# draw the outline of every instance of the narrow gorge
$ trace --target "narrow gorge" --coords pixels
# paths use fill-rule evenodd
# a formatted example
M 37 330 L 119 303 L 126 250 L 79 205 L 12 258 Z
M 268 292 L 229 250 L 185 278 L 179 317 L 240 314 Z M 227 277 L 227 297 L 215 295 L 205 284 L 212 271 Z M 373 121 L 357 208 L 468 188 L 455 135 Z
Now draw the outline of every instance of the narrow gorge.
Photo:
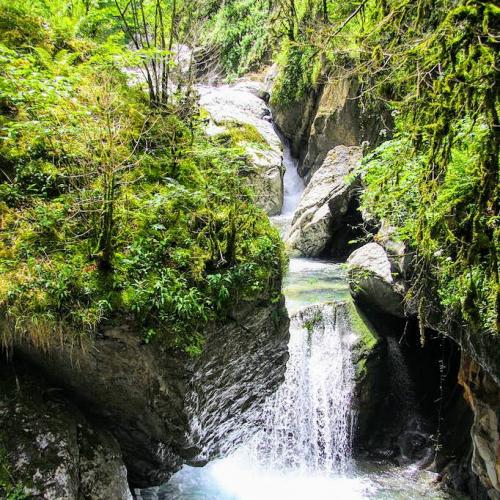
M 491 2 L 462 0 L 412 1 L 221 0 L 116 0 L 37 2 L 0 0 L 0 499 L 103 500 L 457 499 L 500 500 L 500 341 L 498 335 L 498 8 Z

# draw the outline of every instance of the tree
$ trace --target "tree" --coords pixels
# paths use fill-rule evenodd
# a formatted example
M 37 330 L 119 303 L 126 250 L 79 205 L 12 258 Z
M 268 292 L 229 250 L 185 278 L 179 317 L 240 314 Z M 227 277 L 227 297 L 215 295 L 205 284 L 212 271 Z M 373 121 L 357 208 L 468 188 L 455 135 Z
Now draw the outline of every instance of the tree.
M 172 0 L 166 8 L 164 0 L 127 0 L 126 2 L 115 0 L 115 4 L 118 10 L 124 31 L 130 39 L 136 50 L 140 52 L 143 57 L 142 68 L 148 86 L 151 103 L 155 106 L 162 106 L 168 102 L 170 73 L 173 62 L 172 53 L 175 37 L 175 29 L 178 13 L 177 0 Z

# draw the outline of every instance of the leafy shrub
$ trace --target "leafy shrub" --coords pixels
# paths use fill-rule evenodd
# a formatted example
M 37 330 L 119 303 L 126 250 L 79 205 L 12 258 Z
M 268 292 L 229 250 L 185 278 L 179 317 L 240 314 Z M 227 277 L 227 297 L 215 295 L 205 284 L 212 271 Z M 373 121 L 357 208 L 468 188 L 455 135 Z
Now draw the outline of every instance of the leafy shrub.
M 202 350 L 204 325 L 209 321 L 221 318 L 240 300 L 254 300 L 259 297 L 273 298 L 285 260 L 281 240 L 265 214 L 253 205 L 253 196 L 241 175 L 246 163 L 240 143 L 262 144 L 263 139 L 254 127 L 230 126 L 227 138 L 206 138 L 196 105 L 188 106 L 180 97 L 163 109 L 152 109 L 142 89 L 131 85 L 117 65 L 116 53 L 127 48 L 116 46 L 106 49 L 76 42 L 72 37 L 77 28 L 70 14 L 56 26 L 50 14 L 44 14 L 48 39 L 36 40 L 33 47 L 21 46 L 4 37 L 4 45 L 0 45 L 0 156 L 5 167 L 0 172 L 0 310 L 8 325 L 2 333 L 8 343 L 13 335 L 27 335 L 43 349 L 55 342 L 67 341 L 83 345 L 105 322 L 132 320 L 147 342 L 155 342 L 196 355 Z M 73 48 L 82 45 L 92 52 L 82 57 Z M 26 10 L 15 19 L 22 20 Z

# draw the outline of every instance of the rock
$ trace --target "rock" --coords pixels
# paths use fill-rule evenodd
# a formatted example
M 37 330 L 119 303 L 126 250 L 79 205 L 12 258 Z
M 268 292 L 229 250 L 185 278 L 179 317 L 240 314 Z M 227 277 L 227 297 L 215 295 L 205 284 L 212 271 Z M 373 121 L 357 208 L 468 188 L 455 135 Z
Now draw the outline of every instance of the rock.
M 91 425 L 80 412 L 56 391 L 50 392 L 39 377 L 35 379 L 16 368 L 2 364 L 1 368 L 2 376 L 0 398 L 0 470 L 0 476 L 7 471 L 11 489 L 33 498 L 78 500 L 85 498 L 100 500 L 132 500 L 127 480 L 127 473 L 118 444 L 111 434 Z M 0 496 L 6 486 L 4 481 L 0 481 Z M 25 498 L 20 496 L 7 498 Z
M 259 410 L 268 396 L 274 392 L 283 380 L 288 356 L 288 317 L 283 303 L 277 307 L 269 307 L 254 311 L 251 304 L 242 304 L 231 314 L 232 322 L 227 324 L 219 324 L 207 333 L 206 346 L 200 358 L 193 363 L 193 374 L 190 381 L 190 393 L 187 399 L 187 413 L 192 415 L 190 445 L 197 452 L 188 462 L 192 464 L 202 464 L 215 457 L 225 455 L 244 440 L 261 423 Z
M 271 99 L 270 104 L 274 121 L 281 132 L 289 141 L 292 155 L 297 158 L 303 157 L 303 151 L 307 150 L 307 144 L 309 136 L 311 123 L 315 115 L 317 105 L 318 95 L 320 95 L 317 90 L 313 90 L 300 101 L 291 105 L 287 105 L 283 106 L 277 103 L 273 102 L 271 90 Z
M 475 362 L 463 353 L 459 376 L 459 382 L 464 388 L 464 395 L 474 414 L 474 419 L 471 431 L 473 449 L 472 460 L 472 470 L 476 474 L 487 491 L 490 499 L 495 500 L 500 499 L 500 388 L 488 373 Z
M 339 81 L 333 81 L 324 85 L 314 118 L 311 124 L 306 153 L 300 164 L 299 173 L 308 181 L 316 171 L 320 168 L 331 149 L 339 145 L 352 146 L 360 145 L 363 141 L 361 132 L 360 115 L 356 98 L 358 87 L 358 83 L 350 79 L 343 79 Z
M 357 338 L 353 348 L 353 361 L 356 367 L 356 380 L 354 401 L 355 421 L 353 440 L 356 452 L 362 447 L 367 446 L 370 440 L 373 425 L 379 415 L 379 408 L 384 398 L 384 391 L 387 384 L 385 360 L 386 356 L 386 342 L 377 332 L 371 323 L 361 310 L 351 301 L 347 301 L 344 306 L 348 326 Z
M 356 80 L 349 76 L 335 78 L 329 78 L 325 69 L 325 75 L 319 79 L 320 83 L 306 94 L 300 101 L 285 107 L 271 101 L 273 115 L 276 123 L 282 132 L 291 142 L 293 155 L 299 158 L 299 173 L 308 183 L 316 170 L 320 168 L 329 151 L 339 145 L 356 146 L 365 142 L 374 147 L 384 140 L 392 127 L 393 121 L 389 111 L 380 104 L 373 110 L 363 109 L 360 97 L 362 90 Z
M 283 300 L 271 304 L 269 297 L 263 297 L 259 302 L 238 303 L 238 313 L 234 312 L 227 321 L 207 325 L 203 353 L 195 358 L 162 348 L 161 341 L 145 344 L 132 325 L 126 323 L 103 331 L 85 353 L 72 346 L 56 344 L 46 352 L 29 343 L 20 341 L 14 348 L 43 369 L 58 386 L 66 389 L 77 405 L 92 418 L 99 421 L 102 429 L 110 432 L 120 445 L 131 483 L 135 487 L 148 487 L 163 483 L 186 462 L 201 463 L 232 448 L 247 432 L 251 432 L 263 400 L 276 389 L 283 378 L 287 359 L 288 319 Z M 279 290 L 278 283 L 273 290 Z
M 357 300 L 369 303 L 384 312 L 399 317 L 405 317 L 403 300 L 404 298 L 404 286 L 399 282 L 395 281 L 392 273 L 390 261 L 383 247 L 376 243 L 369 243 L 354 251 L 349 257 L 347 261 L 349 268 L 349 279 L 351 295 Z
M 248 157 L 249 167 L 246 177 L 256 196 L 256 204 L 263 209 L 270 215 L 280 215 L 283 201 L 283 179 L 284 169 L 282 163 L 282 148 L 281 141 L 272 124 L 271 113 L 265 101 L 266 94 L 265 87 L 260 82 L 248 80 L 241 80 L 232 85 L 210 86 L 199 86 L 200 104 L 210 114 L 211 120 L 207 128 L 209 135 L 222 134 L 232 123 L 241 124 L 254 128 L 262 138 L 260 142 L 242 140 L 239 145 L 243 147 Z
M 381 245 L 385 250 L 391 266 L 391 272 L 399 276 L 404 279 L 408 273 L 411 262 L 412 255 L 409 251 L 405 243 L 397 239 L 396 234 L 396 228 L 392 226 L 386 221 L 381 221 L 379 230 L 375 237 L 375 241 Z
M 320 169 L 314 174 L 303 193 L 294 217 L 289 235 L 286 244 L 293 256 L 300 256 L 315 257 L 320 256 L 345 228 L 344 218 L 348 213 L 355 191 L 358 186 L 356 182 L 349 184 L 346 178 L 358 164 L 362 155 L 361 147 L 339 146 L 329 152 Z

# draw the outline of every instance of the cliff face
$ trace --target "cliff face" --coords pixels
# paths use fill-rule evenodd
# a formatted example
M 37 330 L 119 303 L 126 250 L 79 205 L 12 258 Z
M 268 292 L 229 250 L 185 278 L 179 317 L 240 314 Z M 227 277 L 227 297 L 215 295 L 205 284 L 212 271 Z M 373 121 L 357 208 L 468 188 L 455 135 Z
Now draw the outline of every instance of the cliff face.
M 264 298 L 261 302 L 242 303 L 227 321 L 211 324 L 205 333 L 206 339 L 203 354 L 196 358 L 162 349 L 160 345 L 146 345 L 130 325 L 106 329 L 97 339 L 87 353 L 76 352 L 66 345 L 58 346 L 45 353 L 26 343 L 18 344 L 15 351 L 44 371 L 55 386 L 62 389 L 86 415 L 114 437 L 120 446 L 131 484 L 138 487 L 157 485 L 165 481 L 186 462 L 202 462 L 228 450 L 250 431 L 254 423 L 253 417 L 267 395 L 274 391 L 283 378 L 287 357 L 288 319 L 283 300 L 275 304 Z
M 392 127 L 392 118 L 388 110 L 380 109 L 370 111 L 363 109 L 360 97 L 361 89 L 358 82 L 350 76 L 345 78 L 328 79 L 298 102 L 286 107 L 276 104 L 272 105 L 273 116 L 277 125 L 291 143 L 293 154 L 299 158 L 299 173 L 308 183 L 312 176 L 322 165 L 329 152 L 337 146 L 360 146 L 365 140 L 372 146 L 378 145 Z
M 459 382 L 464 388 L 464 396 L 474 414 L 474 418 L 471 430 L 472 448 L 472 469 L 486 489 L 491 499 L 500 499 L 500 388 L 489 374 L 477 363 L 463 354 L 459 375 Z

